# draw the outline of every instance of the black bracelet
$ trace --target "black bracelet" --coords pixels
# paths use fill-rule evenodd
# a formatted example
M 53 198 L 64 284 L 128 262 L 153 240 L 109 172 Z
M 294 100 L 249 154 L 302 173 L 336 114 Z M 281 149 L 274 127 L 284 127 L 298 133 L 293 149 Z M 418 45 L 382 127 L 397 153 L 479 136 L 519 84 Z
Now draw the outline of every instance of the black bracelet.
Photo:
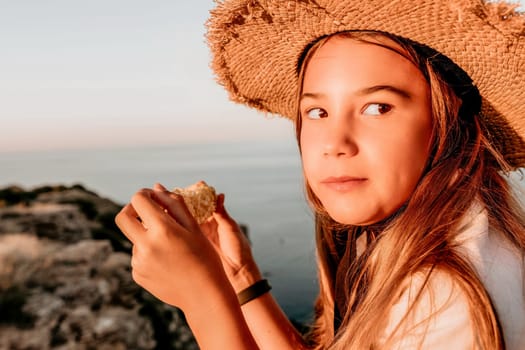
M 264 279 L 256 282 L 252 285 L 243 290 L 237 294 L 238 301 L 241 306 L 254 299 L 266 293 L 271 290 L 271 287 L 266 279 Z

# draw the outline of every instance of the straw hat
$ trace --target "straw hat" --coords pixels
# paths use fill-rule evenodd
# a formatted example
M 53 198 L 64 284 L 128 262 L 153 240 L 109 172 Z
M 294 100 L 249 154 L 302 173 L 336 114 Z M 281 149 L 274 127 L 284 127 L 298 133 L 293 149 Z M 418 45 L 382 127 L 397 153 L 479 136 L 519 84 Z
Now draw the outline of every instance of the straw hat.
M 296 116 L 296 97 L 298 86 L 298 63 L 305 48 L 319 37 L 347 30 L 372 30 L 386 32 L 426 45 L 450 58 L 470 76 L 482 96 L 482 117 L 486 119 L 493 143 L 499 147 L 512 167 L 525 167 L 525 15 L 515 10 L 517 5 L 489 2 L 482 0 L 225 0 L 217 3 L 207 24 L 208 28 L 207 38 L 213 56 L 211 65 L 216 74 L 218 82 L 225 87 L 233 101 L 250 106 L 262 111 L 283 116 L 293 120 Z

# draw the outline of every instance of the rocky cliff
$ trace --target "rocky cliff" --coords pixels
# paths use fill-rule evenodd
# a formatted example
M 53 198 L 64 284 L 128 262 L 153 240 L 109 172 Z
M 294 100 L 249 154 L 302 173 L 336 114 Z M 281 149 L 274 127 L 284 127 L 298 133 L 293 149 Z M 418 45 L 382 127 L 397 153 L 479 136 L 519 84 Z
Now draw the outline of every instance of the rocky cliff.
M 80 185 L 68 186 L 48 186 L 27 190 L 14 186 L 0 190 L 0 349 L 157 349 L 198 349 L 181 311 L 160 302 L 132 281 L 130 271 L 130 245 L 114 224 L 114 217 L 120 209 L 119 205 L 92 192 Z

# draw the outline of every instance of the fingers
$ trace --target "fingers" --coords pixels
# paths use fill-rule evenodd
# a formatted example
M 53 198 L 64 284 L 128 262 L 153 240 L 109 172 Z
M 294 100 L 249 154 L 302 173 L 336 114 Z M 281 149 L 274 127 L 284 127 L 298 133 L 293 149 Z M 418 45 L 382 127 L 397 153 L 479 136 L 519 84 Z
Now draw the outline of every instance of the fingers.
M 233 225 L 237 225 L 236 223 L 230 216 L 226 210 L 224 205 L 225 195 L 221 193 L 221 194 L 218 195 L 216 209 L 213 215 L 215 219 L 218 223 L 219 225 L 223 224 Z
M 173 193 L 166 190 L 163 186 L 159 184 L 155 184 L 154 188 L 153 197 L 161 206 L 167 210 L 168 214 L 172 217 L 181 225 L 188 230 L 195 232 L 199 231 L 199 227 L 186 205 L 182 196 Z
M 122 225 L 121 229 L 126 236 L 135 244 L 140 238 L 151 236 L 155 233 L 176 232 L 180 233 L 184 231 L 184 227 L 181 227 L 181 223 L 167 213 L 167 207 L 158 200 L 156 191 L 149 189 L 142 189 L 133 196 L 130 203 L 118 219 L 117 225 Z M 149 235 L 143 235 L 146 231 Z
M 165 191 L 169 192 L 168 189 L 166 189 L 163 185 L 159 183 L 155 183 L 153 187 L 154 190 L 159 191 Z
M 144 226 L 147 228 L 153 227 L 156 222 L 165 218 L 166 214 L 163 208 L 155 200 L 154 195 L 154 191 L 149 189 L 143 189 L 134 194 L 131 200 L 131 204 L 135 210 L 142 221 Z
M 227 212 L 224 206 L 224 194 L 220 194 L 218 197 L 217 208 L 216 212 L 213 213 L 213 216 L 218 226 L 217 232 L 219 241 L 222 242 L 232 241 L 232 240 L 240 242 L 249 244 L 246 235 L 242 231 L 237 223 Z
M 216 220 L 212 219 L 210 219 L 199 225 L 201 231 L 204 235 L 213 245 L 217 247 L 219 246 L 219 242 L 217 232 L 217 224 Z
M 220 212 L 221 213 L 225 212 L 224 203 L 225 195 L 222 193 L 220 193 L 217 197 L 216 208 L 216 212 Z
M 128 204 L 119 212 L 115 218 L 115 222 L 120 229 L 127 238 L 128 238 L 134 245 L 136 241 L 138 236 L 146 231 L 145 227 L 143 225 L 139 220 L 138 214 L 132 206 Z
M 137 236 L 151 228 L 159 228 L 168 224 L 178 231 L 180 227 L 193 232 L 200 231 L 199 227 L 195 220 L 189 211 L 182 197 L 167 191 L 165 187 L 159 184 L 155 184 L 153 189 L 143 189 L 138 191 L 132 198 L 130 202 L 115 219 L 118 226 L 133 244 L 137 240 Z

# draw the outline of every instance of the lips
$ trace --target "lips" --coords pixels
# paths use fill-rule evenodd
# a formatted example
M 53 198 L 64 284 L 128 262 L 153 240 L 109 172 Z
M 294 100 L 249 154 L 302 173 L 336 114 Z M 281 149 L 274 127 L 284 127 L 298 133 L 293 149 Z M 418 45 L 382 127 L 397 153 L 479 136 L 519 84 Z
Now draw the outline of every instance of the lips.
M 356 177 L 348 176 L 339 176 L 337 177 L 329 177 L 322 180 L 321 184 L 333 190 L 341 192 L 346 192 L 355 189 L 364 184 L 368 180 L 365 178 Z

